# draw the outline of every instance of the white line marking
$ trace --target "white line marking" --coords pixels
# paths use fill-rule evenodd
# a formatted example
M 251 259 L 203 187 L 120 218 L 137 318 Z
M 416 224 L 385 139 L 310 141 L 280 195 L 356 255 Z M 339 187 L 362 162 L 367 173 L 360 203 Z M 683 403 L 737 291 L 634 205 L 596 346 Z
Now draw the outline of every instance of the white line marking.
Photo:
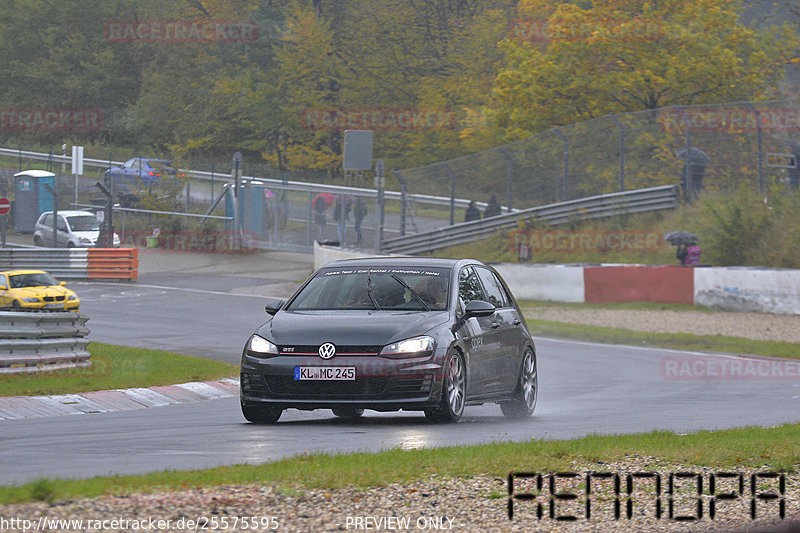
M 203 294 L 230 296 L 239 296 L 265 299 L 266 298 L 280 298 L 279 296 L 275 296 L 235 293 L 197 289 L 162 286 L 142 284 L 137 284 L 136 287 L 149 288 L 155 289 L 179 291 Z M 119 286 L 120 285 L 115 283 L 99 282 L 88 283 L 84 282 L 74 282 L 69 285 L 84 285 L 88 286 L 107 285 Z

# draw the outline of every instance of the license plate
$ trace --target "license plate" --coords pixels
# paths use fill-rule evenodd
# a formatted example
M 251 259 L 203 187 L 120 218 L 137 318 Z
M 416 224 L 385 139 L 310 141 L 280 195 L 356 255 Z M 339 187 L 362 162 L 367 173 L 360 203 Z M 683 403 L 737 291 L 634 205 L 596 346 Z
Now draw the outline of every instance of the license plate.
M 356 376 L 356 367 L 295 367 L 294 372 L 294 380 L 355 380 Z
M 46 303 L 46 308 L 51 309 L 60 308 L 64 308 L 64 303 L 48 303 L 47 305 Z

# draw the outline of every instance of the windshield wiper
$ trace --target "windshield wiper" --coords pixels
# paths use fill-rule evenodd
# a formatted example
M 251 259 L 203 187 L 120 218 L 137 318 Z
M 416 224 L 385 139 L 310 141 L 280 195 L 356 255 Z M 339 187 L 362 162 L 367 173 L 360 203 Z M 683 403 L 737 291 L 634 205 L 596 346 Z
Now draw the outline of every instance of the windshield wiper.
M 372 290 L 372 284 L 370 272 L 368 270 L 367 277 L 367 293 L 376 310 L 380 310 L 380 306 L 377 301 L 373 295 Z
M 430 308 L 424 300 L 404 281 L 400 278 L 394 274 L 391 274 L 391 277 L 397 281 L 414 296 L 414 298 L 422 304 L 426 311 L 430 311 Z

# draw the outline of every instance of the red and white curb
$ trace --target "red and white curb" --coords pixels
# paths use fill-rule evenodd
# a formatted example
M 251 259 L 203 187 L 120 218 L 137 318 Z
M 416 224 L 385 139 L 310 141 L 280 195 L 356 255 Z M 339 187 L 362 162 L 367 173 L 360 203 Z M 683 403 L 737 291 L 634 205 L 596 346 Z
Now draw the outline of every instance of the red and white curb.
M 0 397 L 0 420 L 46 417 L 50 416 L 113 412 L 198 402 L 207 400 L 237 396 L 239 392 L 239 382 L 235 377 L 218 380 L 141 388 L 107 390 L 63 395 Z

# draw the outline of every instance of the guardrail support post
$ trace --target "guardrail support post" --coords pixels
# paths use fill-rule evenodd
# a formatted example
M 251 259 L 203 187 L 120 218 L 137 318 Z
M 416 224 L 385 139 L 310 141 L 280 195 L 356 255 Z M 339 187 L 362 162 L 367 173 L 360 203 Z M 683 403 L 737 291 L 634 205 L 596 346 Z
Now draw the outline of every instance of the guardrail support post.
M 513 191 L 514 164 L 514 160 L 507 152 L 503 147 L 498 148 L 499 152 L 503 155 L 506 160 L 507 164 L 507 213 L 510 213 L 512 209 Z

